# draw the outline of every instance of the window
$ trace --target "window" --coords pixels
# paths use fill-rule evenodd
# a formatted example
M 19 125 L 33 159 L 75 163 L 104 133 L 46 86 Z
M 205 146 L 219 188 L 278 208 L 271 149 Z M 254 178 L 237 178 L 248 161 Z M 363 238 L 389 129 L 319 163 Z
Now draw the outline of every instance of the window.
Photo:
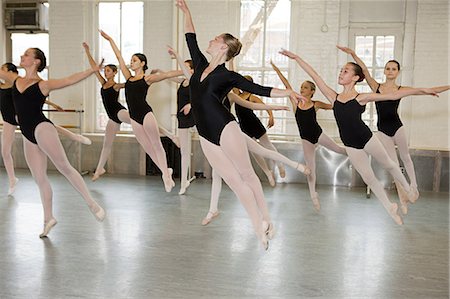
M 100 2 L 98 7 L 99 17 L 99 27 L 110 35 L 114 40 L 119 48 L 126 63 L 130 60 L 133 53 L 143 52 L 143 2 Z M 99 36 L 99 43 L 98 60 L 105 58 L 104 64 L 116 64 L 118 67 L 118 62 L 113 51 L 108 41 Z M 96 111 L 97 118 L 96 127 L 97 130 L 104 130 L 108 121 L 108 117 L 102 103 L 100 92 L 97 92 Z M 125 96 L 123 88 L 120 93 L 119 101 L 126 107 Z M 116 82 L 126 82 L 119 69 Z M 131 131 L 131 126 L 127 124 L 122 124 L 121 129 L 125 131 Z M 101 88 L 99 83 L 97 91 Z
M 45 69 L 39 74 L 43 79 L 48 80 L 48 69 L 50 64 L 49 47 L 49 37 L 48 33 L 37 33 L 39 34 L 31 33 L 11 33 L 12 51 L 12 63 L 16 65 L 21 76 L 25 75 L 24 69 L 19 66 L 20 64 L 21 57 L 28 48 L 33 47 L 38 48 L 42 50 L 46 56 L 47 60 L 47 65 Z
M 289 49 L 291 4 L 291 0 L 241 0 L 241 10 L 240 35 L 243 45 L 243 47 L 237 61 L 236 66 L 237 71 L 244 75 L 249 75 L 253 77 L 254 82 L 264 85 L 282 88 L 285 88 L 273 70 L 270 64 L 271 59 L 280 69 L 285 76 L 288 77 L 288 60 L 282 56 L 277 54 L 280 48 Z M 298 135 L 298 130 L 295 123 L 295 119 L 290 111 L 274 111 L 275 126 L 269 130 L 271 135 Z M 264 103 L 273 104 L 292 106 L 288 98 L 265 98 Z M 263 123 L 267 123 L 268 119 L 268 114 L 264 111 L 255 111 Z
M 357 55 L 363 60 L 372 76 L 376 81 L 381 83 L 385 81 L 384 71 L 384 67 L 387 61 L 393 59 L 401 61 L 400 53 L 401 45 L 401 33 L 397 30 L 388 28 L 375 30 L 354 29 L 350 30 L 350 47 L 354 48 Z M 375 105 L 372 101 L 366 106 L 366 110 L 362 116 L 364 121 L 372 130 L 377 131 L 377 117 Z M 363 81 L 356 86 L 357 92 L 372 92 L 366 81 Z

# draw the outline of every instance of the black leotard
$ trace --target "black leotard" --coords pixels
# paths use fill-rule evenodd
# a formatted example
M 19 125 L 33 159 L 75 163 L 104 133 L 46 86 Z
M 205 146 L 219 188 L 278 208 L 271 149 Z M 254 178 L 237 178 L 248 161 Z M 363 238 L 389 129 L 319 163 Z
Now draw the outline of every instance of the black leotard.
M 119 92 L 114 89 L 114 86 L 112 86 L 105 89 L 106 88 L 101 88 L 101 95 L 104 107 L 109 118 L 113 121 L 119 124 L 121 124 L 122 123 L 118 117 L 118 112 L 123 109 L 127 109 L 125 107 L 118 102 Z
M 317 122 L 315 106 L 313 105 L 312 107 L 306 110 L 303 110 L 297 107 L 295 114 L 296 121 L 297 123 L 301 138 L 307 140 L 313 144 L 317 143 L 319 138 L 322 133 L 322 129 Z
M 396 100 L 378 101 L 375 103 L 378 117 L 377 124 L 378 130 L 391 137 L 393 137 L 399 128 L 403 126 L 403 125 L 398 114 L 398 110 L 400 99 Z M 379 92 L 380 84 L 377 89 L 376 93 L 381 93 Z M 399 89 L 402 87 L 400 86 L 397 88 Z
M 362 113 L 365 111 L 365 105 L 360 105 L 356 98 L 357 96 L 353 99 L 345 103 L 338 101 L 337 96 L 333 106 L 334 115 L 339 129 L 340 136 L 345 146 L 359 149 L 363 149 L 372 136 L 372 133 L 369 127 L 365 124 L 361 118 Z
M 235 108 L 236 114 L 238 118 L 240 127 L 242 131 L 250 137 L 258 139 L 266 133 L 266 129 L 265 128 L 257 116 L 253 112 L 253 110 L 241 106 L 236 103 Z
M 9 123 L 9 124 L 17 126 L 18 124 L 16 120 L 16 114 L 13 101 L 12 94 L 12 88 L 9 88 L 5 89 L 0 89 L 0 109 L 3 120 L 5 122 Z
M 189 86 L 183 86 L 184 80 L 180 85 L 177 92 L 177 110 L 178 128 L 189 128 L 194 126 L 195 125 L 194 118 L 192 113 L 192 109 L 186 116 L 182 111 L 179 111 L 186 105 L 190 103 L 190 97 Z
M 251 82 L 239 74 L 231 71 L 227 70 L 224 64 L 217 66 L 202 82 L 200 79 L 204 71 L 209 64 L 207 60 L 198 47 L 195 33 L 186 33 L 187 44 L 194 64 L 194 73 L 190 80 L 191 102 L 192 108 L 198 131 L 200 136 L 217 145 L 220 145 L 220 136 L 225 126 L 230 122 L 235 120 L 233 116 L 222 103 L 222 100 L 233 87 L 255 94 L 263 96 L 270 96 L 272 88 L 259 85 Z
M 30 86 L 21 93 L 18 90 L 16 85 L 17 79 L 14 82 L 12 93 L 14 105 L 17 115 L 20 126 L 21 131 L 23 135 L 27 139 L 32 143 L 37 144 L 35 137 L 35 130 L 38 125 L 43 122 L 53 123 L 45 117 L 42 111 L 42 107 L 45 102 L 46 96 L 42 94 L 42 93 L 39 87 L 39 81 Z
M 129 110 L 130 118 L 142 125 L 145 117 L 147 113 L 152 112 L 151 106 L 147 103 L 146 98 L 147 93 L 149 86 L 146 82 L 144 78 L 134 81 L 127 80 L 125 84 L 125 88 L 126 100 Z

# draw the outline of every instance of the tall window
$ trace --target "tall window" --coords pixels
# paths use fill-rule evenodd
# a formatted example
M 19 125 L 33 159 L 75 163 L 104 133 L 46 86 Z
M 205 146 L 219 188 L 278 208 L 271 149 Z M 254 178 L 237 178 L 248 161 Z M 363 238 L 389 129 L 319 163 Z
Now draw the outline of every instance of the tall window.
M 100 2 L 98 7 L 99 17 L 99 27 L 113 38 L 119 48 L 126 63 L 130 61 L 133 54 L 143 51 L 143 1 L 137 2 Z M 98 59 L 105 58 L 104 64 L 114 64 L 118 66 L 118 61 L 115 56 L 108 41 L 99 36 L 99 44 Z M 104 109 L 100 93 L 97 93 L 96 110 L 97 119 L 96 128 L 99 130 L 104 130 L 108 121 L 108 117 Z M 120 93 L 119 101 L 126 107 L 124 90 L 122 89 Z M 118 74 L 116 78 L 116 82 L 125 82 L 124 78 L 119 70 Z M 120 127 L 126 131 L 131 131 L 131 125 L 124 124 Z M 97 91 L 101 88 L 99 83 Z
M 366 65 L 372 77 L 378 82 L 384 82 L 384 66 L 388 60 L 394 59 L 394 54 L 395 36 L 390 35 L 384 36 L 378 36 L 369 35 L 365 36 L 355 36 L 355 52 L 363 61 Z M 377 118 L 375 105 L 372 101 L 366 108 L 363 118 L 372 130 L 377 130 L 376 126 Z M 357 87 L 358 92 L 372 92 L 366 81 L 362 81 Z
M 289 48 L 290 26 L 291 4 L 291 0 L 241 0 L 241 11 L 240 34 L 243 46 L 236 65 L 239 72 L 244 75 L 249 75 L 253 77 L 254 82 L 265 85 L 284 88 L 270 64 L 270 59 L 279 67 L 283 74 L 287 77 L 288 73 L 288 60 L 283 58 L 278 52 L 280 48 Z M 270 131 L 270 135 L 294 135 L 299 133 L 296 131 L 295 121 L 289 111 L 274 111 L 275 125 Z M 291 105 L 288 98 L 265 98 L 264 101 L 269 104 Z M 268 117 L 266 111 L 254 112 L 261 117 L 262 123 L 267 123 Z
M 42 50 L 46 56 L 47 60 L 47 65 L 45 69 L 39 74 L 44 80 L 48 79 L 48 68 L 50 64 L 49 47 L 49 37 L 48 33 L 11 33 L 12 51 L 12 63 L 16 65 L 19 71 L 19 75 L 23 76 L 25 73 L 24 69 L 19 66 L 20 64 L 21 57 L 27 49 L 31 47 L 38 48 Z

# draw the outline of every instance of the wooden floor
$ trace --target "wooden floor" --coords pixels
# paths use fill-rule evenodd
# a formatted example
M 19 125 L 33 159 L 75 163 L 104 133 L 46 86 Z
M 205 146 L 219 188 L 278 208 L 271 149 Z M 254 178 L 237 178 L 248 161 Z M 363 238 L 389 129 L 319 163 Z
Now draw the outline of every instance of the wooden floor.
M 54 210 L 58 223 L 47 238 L 39 239 L 43 220 L 38 188 L 27 171 L 19 171 L 17 175 L 20 179 L 14 197 L 6 197 L 7 178 L 3 168 L 0 173 L 0 298 L 268 298 L 449 298 L 449 195 L 445 193 L 422 193 L 418 202 L 411 206 L 403 226 L 397 226 L 374 197 L 366 199 L 364 189 L 319 187 L 323 211 L 315 213 L 309 200 L 307 186 L 302 184 L 278 184 L 276 189 L 264 184 L 265 194 L 277 232 L 267 252 L 263 250 L 254 234 L 249 220 L 243 208 L 228 188 L 223 189 L 220 205 L 221 215 L 207 227 L 199 225 L 209 206 L 210 180 L 195 180 L 185 196 L 178 196 L 179 182 L 172 193 L 164 193 L 163 182 L 157 177 L 105 176 L 95 183 L 85 178 L 91 193 L 107 209 L 107 217 L 103 223 L 97 223 L 81 198 L 59 173 L 48 173 L 54 190 Z

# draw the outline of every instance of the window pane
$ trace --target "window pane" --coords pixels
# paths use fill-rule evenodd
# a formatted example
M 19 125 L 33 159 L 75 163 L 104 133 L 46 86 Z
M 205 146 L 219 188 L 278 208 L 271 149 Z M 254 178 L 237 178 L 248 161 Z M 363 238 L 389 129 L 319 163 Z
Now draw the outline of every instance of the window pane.
M 252 67 L 261 66 L 263 49 L 264 11 L 264 1 L 257 1 L 243 0 L 241 3 L 241 22 L 240 37 L 243 43 L 243 52 L 240 58 L 240 65 L 243 66 Z
M 268 18 L 266 26 L 266 43 L 265 64 L 272 59 L 276 61 L 278 67 L 288 67 L 288 60 L 286 59 L 281 60 L 279 54 L 280 48 L 289 49 L 290 27 L 290 13 L 291 1 L 287 0 L 271 0 L 267 2 L 267 12 Z
M 372 67 L 373 57 L 373 43 L 374 41 L 373 36 L 356 36 L 355 45 L 355 52 L 357 56 L 361 58 L 366 65 L 368 67 Z
M 384 67 L 384 66 L 388 60 L 394 59 L 394 49 L 395 37 L 393 36 L 377 36 L 376 39 L 376 65 L 380 67 Z
M 121 35 L 122 39 L 121 44 L 121 51 L 126 63 L 131 60 L 131 56 L 136 53 L 143 51 L 143 2 L 127 2 L 122 4 L 122 28 Z
M 118 46 L 120 47 L 120 3 L 99 3 L 99 28 L 105 32 L 112 37 Z M 100 54 L 98 58 L 105 58 L 104 64 L 119 64 L 112 50 L 109 42 L 105 39 L 99 35 L 99 52 Z

